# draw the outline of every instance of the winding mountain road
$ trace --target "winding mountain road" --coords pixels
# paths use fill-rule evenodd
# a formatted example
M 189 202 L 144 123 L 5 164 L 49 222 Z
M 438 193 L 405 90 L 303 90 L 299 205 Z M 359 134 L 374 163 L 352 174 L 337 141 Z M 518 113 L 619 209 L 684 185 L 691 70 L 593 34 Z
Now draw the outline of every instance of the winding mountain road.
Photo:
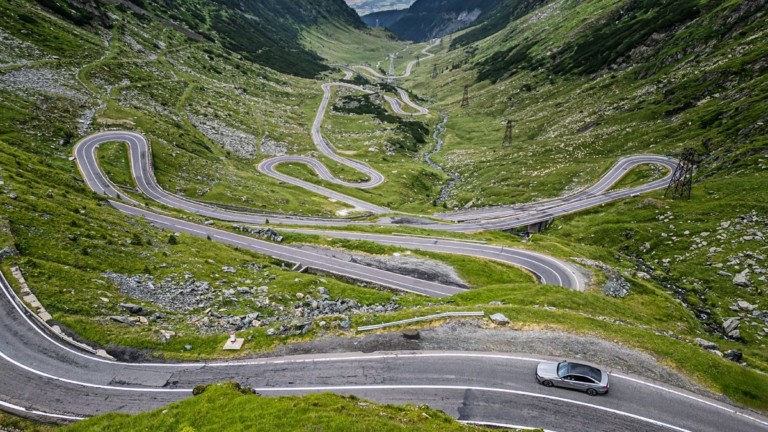
M 170 364 L 160 363 L 121 363 L 83 353 L 63 344 L 37 326 L 10 288 L 4 277 L 0 275 L 0 400 L 0 409 L 29 417 L 48 420 L 70 421 L 107 412 L 141 412 L 189 397 L 194 386 L 208 383 L 235 380 L 265 395 L 301 394 L 328 391 L 345 394 L 353 394 L 383 403 L 426 403 L 463 421 L 544 428 L 551 431 L 644 431 L 751 432 L 768 429 L 768 419 L 758 414 L 743 410 L 697 395 L 613 371 L 611 394 L 606 397 L 590 397 L 585 394 L 543 387 L 534 378 L 535 364 L 542 359 L 524 355 L 476 352 L 440 352 L 418 351 L 362 353 L 336 353 L 233 361 Z
M 176 364 L 126 364 L 84 354 L 62 343 L 37 326 L 0 273 L 0 401 L 0 409 L 34 417 L 72 420 L 109 411 L 140 412 L 188 397 L 195 385 L 234 379 L 264 394 L 274 395 L 329 391 L 354 394 L 385 403 L 426 403 L 463 421 L 544 428 L 555 431 L 614 431 L 618 430 L 677 431 L 745 431 L 768 430 L 768 418 L 709 399 L 614 371 L 611 395 L 592 399 L 586 395 L 538 386 L 533 375 L 537 358 L 507 354 L 454 352 L 346 353 L 237 361 Z M 112 130 L 90 136 L 75 145 L 75 159 L 87 185 L 97 193 L 108 197 L 116 209 L 168 230 L 184 232 L 268 255 L 285 261 L 382 286 L 438 297 L 461 293 L 462 289 L 341 261 L 285 245 L 276 244 L 170 216 L 140 203 L 120 192 L 99 167 L 96 150 L 100 144 L 116 141 L 128 143 L 133 178 L 140 192 L 159 204 L 209 218 L 249 224 L 264 224 L 264 216 L 227 210 L 169 193 L 160 187 L 154 175 L 149 143 L 140 133 Z M 569 196 L 537 203 L 446 213 L 438 223 L 424 220 L 420 227 L 459 232 L 512 228 L 549 219 L 666 186 L 669 176 L 631 189 L 609 190 L 627 171 L 641 164 L 657 164 L 674 171 L 676 161 L 656 155 L 640 155 L 620 159 L 594 186 Z M 414 249 L 481 257 L 520 267 L 540 282 L 582 291 L 586 283 L 577 268 L 567 262 L 534 252 L 467 241 L 400 235 L 387 235 L 329 230 L 337 225 L 385 223 L 316 218 L 268 216 L 273 223 L 316 227 L 294 229 L 303 233 L 362 240 Z M 364 173 L 369 180 L 355 184 L 339 180 L 318 160 L 302 156 L 287 156 L 265 160 L 258 169 L 276 178 L 344 202 L 371 213 L 384 214 L 392 211 L 274 171 L 278 163 L 305 163 L 324 180 L 349 187 L 374 188 L 386 179 L 369 165 L 337 155 L 332 144 L 321 135 L 321 127 L 334 85 L 369 93 L 367 89 L 343 83 L 323 84 L 324 96 L 312 127 L 312 140 L 323 156 Z M 402 101 L 422 115 L 429 112 L 413 103 L 404 90 L 397 90 Z M 394 112 L 402 112 L 402 103 L 389 97 Z M 409 64 L 405 76 L 409 74 L 414 64 Z

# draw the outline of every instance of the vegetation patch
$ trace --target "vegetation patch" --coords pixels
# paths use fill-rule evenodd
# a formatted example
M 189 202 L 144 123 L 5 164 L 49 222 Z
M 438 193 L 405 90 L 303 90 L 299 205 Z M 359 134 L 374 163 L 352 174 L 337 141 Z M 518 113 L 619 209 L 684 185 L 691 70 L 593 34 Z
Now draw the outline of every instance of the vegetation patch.
M 107 430 L 134 431 L 146 430 L 175 432 L 210 431 L 231 430 L 233 424 L 241 430 L 278 431 L 305 431 L 308 427 L 320 430 L 370 431 L 400 431 L 406 429 L 410 431 L 485 431 L 489 429 L 461 424 L 443 412 L 432 409 L 425 405 L 383 405 L 367 401 L 354 396 L 340 396 L 326 393 L 309 395 L 301 397 L 289 396 L 274 398 L 262 397 L 245 390 L 237 384 L 216 384 L 196 390 L 197 396 L 155 411 L 136 415 L 108 414 L 79 422 L 64 429 L 72 432 L 103 431 Z

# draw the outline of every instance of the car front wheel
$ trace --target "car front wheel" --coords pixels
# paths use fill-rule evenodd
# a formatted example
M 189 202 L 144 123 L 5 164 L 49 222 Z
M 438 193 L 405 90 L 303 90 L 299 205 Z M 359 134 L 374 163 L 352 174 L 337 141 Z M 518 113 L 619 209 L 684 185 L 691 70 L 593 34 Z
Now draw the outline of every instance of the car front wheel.
M 586 393 L 591 396 L 596 396 L 598 394 L 597 390 L 593 389 L 594 388 L 590 388 L 586 390 Z
M 546 387 L 553 387 L 554 383 L 552 381 L 546 380 L 542 382 L 542 386 L 543 385 Z

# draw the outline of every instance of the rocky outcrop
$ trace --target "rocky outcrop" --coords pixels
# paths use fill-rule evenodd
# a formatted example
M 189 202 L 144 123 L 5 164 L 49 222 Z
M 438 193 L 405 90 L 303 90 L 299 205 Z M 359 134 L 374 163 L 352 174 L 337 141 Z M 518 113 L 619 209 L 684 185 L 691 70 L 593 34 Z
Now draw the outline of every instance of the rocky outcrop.
M 18 251 L 13 247 L 8 246 L 2 249 L 0 249 L 0 263 L 2 263 L 6 258 L 16 256 L 18 255 Z
M 253 227 L 238 225 L 233 225 L 232 228 L 237 231 L 243 232 L 257 236 L 264 239 L 279 243 L 283 241 L 283 237 L 271 228 L 267 227 Z
M 581 258 L 574 258 L 575 261 L 582 264 L 598 268 L 606 275 L 607 281 L 603 287 L 603 293 L 611 297 L 624 298 L 630 293 L 631 286 L 627 280 L 615 269 L 602 262 Z

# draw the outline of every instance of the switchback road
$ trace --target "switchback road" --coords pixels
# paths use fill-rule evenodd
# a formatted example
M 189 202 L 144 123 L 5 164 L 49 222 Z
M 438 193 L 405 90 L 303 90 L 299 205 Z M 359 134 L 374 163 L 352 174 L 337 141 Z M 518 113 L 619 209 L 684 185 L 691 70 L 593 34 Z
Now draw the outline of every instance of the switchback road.
M 13 295 L 4 278 L 0 278 L 0 381 L 0 407 L 11 411 L 72 419 L 110 411 L 141 412 L 188 396 L 193 385 L 236 379 L 268 395 L 328 391 L 351 393 L 383 402 L 425 402 L 462 420 L 537 427 L 559 431 L 600 430 L 755 431 L 768 427 L 765 418 L 707 399 L 615 372 L 610 397 L 599 398 L 537 386 L 533 374 L 536 358 L 502 354 L 437 352 L 351 353 L 217 363 L 163 364 L 125 364 L 94 357 L 68 348 L 35 326 Z M 154 211 L 119 192 L 100 169 L 95 151 L 101 143 L 116 141 L 128 143 L 133 178 L 140 192 L 158 203 L 194 214 L 226 221 L 263 224 L 264 216 L 226 210 L 163 191 L 155 179 L 150 148 L 145 137 L 135 132 L 109 131 L 87 137 L 74 147 L 76 161 L 86 183 L 97 193 L 108 196 L 115 209 L 173 231 L 180 231 L 250 250 L 296 264 L 375 284 L 436 297 L 458 294 L 461 289 L 336 260 L 310 252 L 247 237 L 211 226 L 194 223 Z M 609 190 L 629 170 L 641 164 L 655 163 L 673 171 L 677 164 L 672 159 L 651 155 L 622 158 L 591 188 L 557 199 L 524 205 L 472 210 L 441 215 L 443 221 L 424 221 L 420 226 L 440 230 L 468 232 L 490 229 L 506 229 L 537 222 L 666 186 L 667 178 L 626 190 Z M 481 257 L 522 267 L 540 282 L 582 291 L 586 282 L 574 266 L 543 254 L 491 245 L 440 238 L 354 233 L 329 230 L 328 226 L 372 223 L 330 219 L 269 216 L 271 223 L 316 226 L 301 233 L 365 240 L 408 248 Z M 343 85 L 357 91 L 369 91 L 349 84 L 333 83 L 323 85 L 324 97 L 312 127 L 312 140 L 324 156 L 364 173 L 369 180 L 358 183 L 341 182 L 318 160 L 300 156 L 270 159 L 259 166 L 266 173 L 375 214 L 391 213 L 388 209 L 276 173 L 274 165 L 285 162 L 307 163 L 322 179 L 349 187 L 375 188 L 386 179 L 368 164 L 338 156 L 331 143 L 322 136 L 320 127 L 330 99 L 330 87 Z M 428 111 L 414 104 L 404 91 L 397 91 L 404 104 L 425 115 Z M 389 97 L 393 110 L 402 113 L 402 105 Z
M 404 352 L 338 353 L 232 361 L 172 364 L 154 363 L 121 363 L 82 353 L 63 344 L 38 327 L 19 303 L 4 277 L 0 276 L 0 391 L 0 409 L 35 418 L 70 421 L 107 412 L 141 412 L 189 397 L 193 386 L 222 381 L 237 381 L 265 395 L 274 396 L 328 391 L 359 396 L 384 403 L 426 403 L 463 421 L 545 428 L 551 431 L 640 431 L 753 432 L 768 429 L 766 417 L 690 393 L 613 371 L 611 392 L 606 397 L 590 397 L 584 394 L 538 385 L 534 377 L 535 365 L 541 359 L 534 356 L 497 353 L 408 351 Z

